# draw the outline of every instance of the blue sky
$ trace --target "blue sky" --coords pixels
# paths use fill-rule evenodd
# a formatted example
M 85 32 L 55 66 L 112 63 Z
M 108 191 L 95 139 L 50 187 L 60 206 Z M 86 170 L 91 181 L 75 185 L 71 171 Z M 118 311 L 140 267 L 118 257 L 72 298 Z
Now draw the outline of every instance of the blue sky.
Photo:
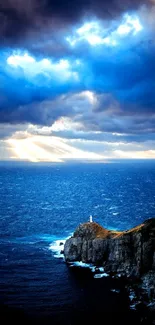
M 98 1 L 94 2 L 84 1 L 45 1 L 33 0 L 27 3 L 23 0 L 4 0 L 0 5 L 1 26 L 0 37 L 0 160 L 26 160 L 34 162 L 48 161 L 61 162 L 74 159 L 96 161 L 106 161 L 110 159 L 133 158 L 155 158 L 155 43 L 154 39 L 155 25 L 155 1 L 123 1 Z

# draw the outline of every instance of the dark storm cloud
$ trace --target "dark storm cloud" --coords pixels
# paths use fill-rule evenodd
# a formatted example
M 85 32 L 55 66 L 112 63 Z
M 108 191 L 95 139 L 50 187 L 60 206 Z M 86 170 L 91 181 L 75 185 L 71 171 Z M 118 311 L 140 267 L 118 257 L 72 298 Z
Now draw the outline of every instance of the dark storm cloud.
M 1 124 L 0 131 L 0 140 L 8 139 L 9 138 L 14 134 L 16 134 L 16 138 L 18 135 L 18 133 L 20 133 L 20 137 L 21 137 L 21 133 L 23 134 L 24 130 L 25 132 L 27 128 L 27 125 L 24 125 L 26 126 L 15 124 L 17 125 L 7 124 Z M 23 135 L 22 136 L 23 138 Z
M 20 124 L 30 123 L 36 125 L 44 125 L 49 126 L 53 124 L 56 120 L 62 116 L 72 116 L 76 115 L 70 103 L 64 103 L 64 99 L 65 98 L 61 97 L 60 98 L 51 100 L 46 100 L 39 102 L 35 102 L 35 100 L 32 104 L 24 105 L 20 105 L 16 107 L 11 106 L 11 103 L 7 108 L 0 109 L 0 123 L 6 123 L 15 124 L 22 123 Z
M 62 69 L 62 73 L 65 76 L 61 76 L 61 70 L 59 73 L 59 67 L 55 66 L 58 70 L 49 71 L 48 74 L 46 70 L 42 72 L 42 65 L 36 67 L 37 71 L 37 74 L 33 76 L 26 75 L 25 71 L 22 67 L 17 68 L 11 67 L 6 62 L 7 55 L 1 56 L 0 69 L 0 123 L 9 123 L 13 124 L 20 123 L 28 123 L 46 125 L 52 124 L 61 114 L 68 115 L 72 109 L 71 105 L 67 104 L 68 111 L 65 112 L 65 106 L 63 106 L 63 100 L 61 96 L 63 93 L 67 94 L 68 92 L 79 88 L 78 82 L 74 81 L 72 75 L 72 70 Z M 56 104 L 60 101 L 61 105 Z M 32 64 L 32 69 L 34 68 L 34 64 Z M 39 68 L 41 72 L 38 72 Z
M 0 11 L 1 27 L 0 31 L 1 41 L 1 46 L 7 45 L 11 44 L 15 46 L 18 44 L 24 44 L 24 39 L 29 32 L 33 33 L 37 32 L 38 40 L 40 35 L 45 28 L 51 26 L 51 39 L 55 30 L 66 28 L 66 26 L 77 22 L 84 17 L 91 16 L 95 16 L 109 20 L 112 19 L 126 11 L 134 10 L 141 6 L 144 3 L 148 5 L 151 1 L 137 0 L 134 1 L 130 0 L 103 0 L 96 0 L 92 1 L 88 0 L 73 0 L 71 1 L 57 0 L 1 0 L 0 5 Z
M 107 1 L 64 1 L 57 0 L 47 1 L 2 0 L 0 4 L 0 16 L 1 20 L 0 39 L 1 48 L 0 59 L 0 123 L 21 124 L 30 123 L 38 125 L 50 125 L 62 116 L 70 117 L 76 122 L 81 123 L 82 131 L 86 131 L 87 135 L 81 134 L 86 140 L 89 130 L 113 133 L 128 134 L 127 142 L 131 136 L 131 141 L 140 141 L 137 134 L 141 134 L 143 139 L 143 133 L 149 133 L 152 140 L 154 136 L 155 128 L 155 95 L 154 88 L 155 72 L 153 68 L 155 64 L 155 57 L 154 34 L 152 28 L 145 33 L 146 23 L 140 36 L 130 36 L 124 37 L 122 43 L 115 47 L 100 46 L 95 48 L 83 40 L 73 48 L 66 44 L 64 40 L 64 30 L 75 28 L 85 16 L 97 16 L 108 22 L 117 18 L 120 23 L 118 16 L 130 10 L 134 10 L 142 6 L 143 1 L 123 1 L 119 0 Z M 21 51 L 27 46 L 36 56 L 37 68 L 40 72 L 34 76 L 27 75 L 24 67 L 9 66 L 6 58 L 12 54 L 11 47 L 18 47 Z M 49 61 L 57 66 L 58 56 L 68 61 L 71 67 L 67 71 L 71 76 L 63 79 L 63 71 L 54 72 L 43 71 L 40 61 L 48 54 Z M 87 90 L 94 92 L 98 102 L 92 105 L 86 95 L 78 95 Z M 61 132 L 61 136 L 76 138 L 76 133 L 69 134 Z M 80 60 L 80 64 L 76 65 L 76 60 Z M 74 81 L 74 73 L 78 75 Z M 147 0 L 146 4 L 152 3 Z
M 81 131 L 73 130 L 54 131 L 50 131 L 45 134 L 41 129 L 37 129 L 32 131 L 32 134 L 36 135 L 51 136 L 51 135 L 65 139 L 72 140 L 76 140 L 100 142 L 105 142 L 112 143 L 116 142 L 129 143 L 127 142 L 134 143 L 141 143 L 151 141 L 155 141 L 155 132 L 147 134 L 148 133 L 140 134 L 125 134 L 102 132 Z
M 149 134 L 155 133 L 155 114 L 149 114 L 142 117 L 142 116 L 137 113 L 138 114 L 132 116 L 131 114 L 127 116 L 123 114 L 119 115 L 114 114 L 107 116 L 104 114 L 100 113 L 100 114 L 93 116 L 85 116 L 81 119 L 85 125 L 86 129 L 89 130 L 99 131 L 112 133 L 129 134 L 132 140 L 134 134 L 140 134 L 143 138 L 143 134 L 151 133 Z
M 124 40 L 124 45 L 113 48 L 104 48 L 99 51 L 98 50 L 93 52 L 85 58 L 86 62 L 86 69 L 91 67 L 91 73 L 86 76 L 85 80 L 89 89 L 97 90 L 95 91 L 100 92 L 111 92 L 116 98 L 122 102 L 133 104 L 136 102 L 137 106 L 142 105 L 148 108 L 151 104 L 151 98 L 155 99 L 154 98 L 154 84 L 155 76 L 154 72 L 152 68 L 155 64 L 155 48 L 154 44 L 148 44 L 147 38 L 143 42 L 139 41 L 134 47 L 129 36 L 128 40 Z M 147 37 L 153 37 L 153 35 L 147 35 Z
M 122 111 L 118 104 L 111 98 L 110 105 L 105 107 L 103 111 L 104 99 L 107 106 L 107 100 L 110 96 L 94 94 L 97 102 L 95 105 L 90 102 L 86 91 L 79 94 L 71 94 L 59 96 L 58 98 L 51 100 L 44 100 L 43 102 L 30 104 L 29 105 L 21 106 L 17 109 L 12 111 L 3 122 L 18 123 L 28 123 L 40 125 L 40 128 L 28 129 L 28 133 L 38 135 L 45 135 L 49 136 L 52 135 L 63 138 L 70 139 L 93 140 L 101 142 L 104 141 L 115 142 L 141 142 L 151 140 L 155 140 L 155 113 L 147 112 L 143 113 L 135 112 L 126 112 Z M 68 118 L 67 126 L 68 130 L 67 129 L 55 131 L 48 128 L 45 133 L 41 126 L 50 126 L 55 122 L 61 119 L 63 117 Z M 102 104 L 102 110 L 98 108 Z M 59 123 L 63 125 L 63 120 Z
M 133 52 L 130 49 L 126 52 L 120 48 L 114 50 L 110 56 L 110 52 L 102 57 L 90 54 L 87 58 L 83 58 L 82 66 L 76 67 L 79 78 L 74 83 L 72 75 L 70 79 L 58 80 L 56 73 L 52 75 L 39 74 L 33 78 L 27 79 L 22 68 L 18 69 L 10 67 L 5 62 L 6 56 L 1 60 L 0 73 L 0 123 L 29 123 L 45 125 L 50 125 L 61 116 L 70 116 L 76 120 L 82 122 L 88 130 L 92 130 L 123 133 L 142 132 L 154 132 L 155 96 L 154 87 L 155 73 L 152 67 L 155 66 L 155 51 L 154 46 L 150 46 L 149 51 L 139 47 L 137 56 L 137 51 Z M 83 91 L 89 89 L 95 94 L 98 102 L 91 106 L 87 97 L 78 95 Z

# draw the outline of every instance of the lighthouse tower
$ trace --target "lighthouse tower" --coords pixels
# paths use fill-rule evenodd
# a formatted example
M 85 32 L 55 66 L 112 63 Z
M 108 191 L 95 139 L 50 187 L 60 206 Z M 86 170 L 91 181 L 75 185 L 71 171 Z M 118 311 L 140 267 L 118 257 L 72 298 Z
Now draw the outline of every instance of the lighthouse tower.
M 93 222 L 92 217 L 92 215 L 90 215 L 90 223 L 92 223 Z

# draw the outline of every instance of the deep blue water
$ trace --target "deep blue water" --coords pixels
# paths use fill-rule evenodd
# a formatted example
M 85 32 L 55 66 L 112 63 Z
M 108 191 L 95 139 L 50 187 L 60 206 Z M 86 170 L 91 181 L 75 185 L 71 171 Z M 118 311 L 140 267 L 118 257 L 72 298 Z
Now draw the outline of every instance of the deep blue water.
M 104 227 L 123 230 L 134 226 L 151 217 L 155 216 L 155 162 L 151 161 L 145 162 L 128 162 L 105 164 L 95 164 L 39 166 L 33 165 L 15 167 L 10 165 L 0 166 L 0 301 L 2 313 L 7 320 L 8 311 L 16 320 L 24 318 L 32 319 L 43 324 L 47 321 L 51 324 L 73 324 L 78 317 L 92 317 L 96 319 L 97 315 L 109 312 L 115 314 L 129 313 L 129 302 L 123 284 L 108 278 L 94 279 L 92 273 L 86 269 L 69 268 L 62 259 L 55 257 L 55 252 L 50 249 L 56 240 L 65 238 L 73 232 L 79 223 L 87 221 L 91 213 L 94 219 Z M 111 291 L 111 289 L 117 289 L 119 287 L 120 293 Z

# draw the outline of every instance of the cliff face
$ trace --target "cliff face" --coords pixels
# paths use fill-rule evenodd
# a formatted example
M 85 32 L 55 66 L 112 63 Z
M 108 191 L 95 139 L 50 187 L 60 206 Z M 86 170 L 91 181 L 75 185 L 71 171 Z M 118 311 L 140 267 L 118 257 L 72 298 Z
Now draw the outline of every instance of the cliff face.
M 96 265 L 103 265 L 106 272 L 113 272 L 127 274 L 125 275 L 140 277 L 150 271 L 155 272 L 155 218 L 146 221 L 137 227 L 127 231 L 121 232 L 116 232 L 105 229 L 96 223 L 90 222 L 80 225 L 75 231 L 72 237 L 66 241 L 64 249 L 64 254 L 66 262 L 81 261 L 88 263 L 92 263 Z

